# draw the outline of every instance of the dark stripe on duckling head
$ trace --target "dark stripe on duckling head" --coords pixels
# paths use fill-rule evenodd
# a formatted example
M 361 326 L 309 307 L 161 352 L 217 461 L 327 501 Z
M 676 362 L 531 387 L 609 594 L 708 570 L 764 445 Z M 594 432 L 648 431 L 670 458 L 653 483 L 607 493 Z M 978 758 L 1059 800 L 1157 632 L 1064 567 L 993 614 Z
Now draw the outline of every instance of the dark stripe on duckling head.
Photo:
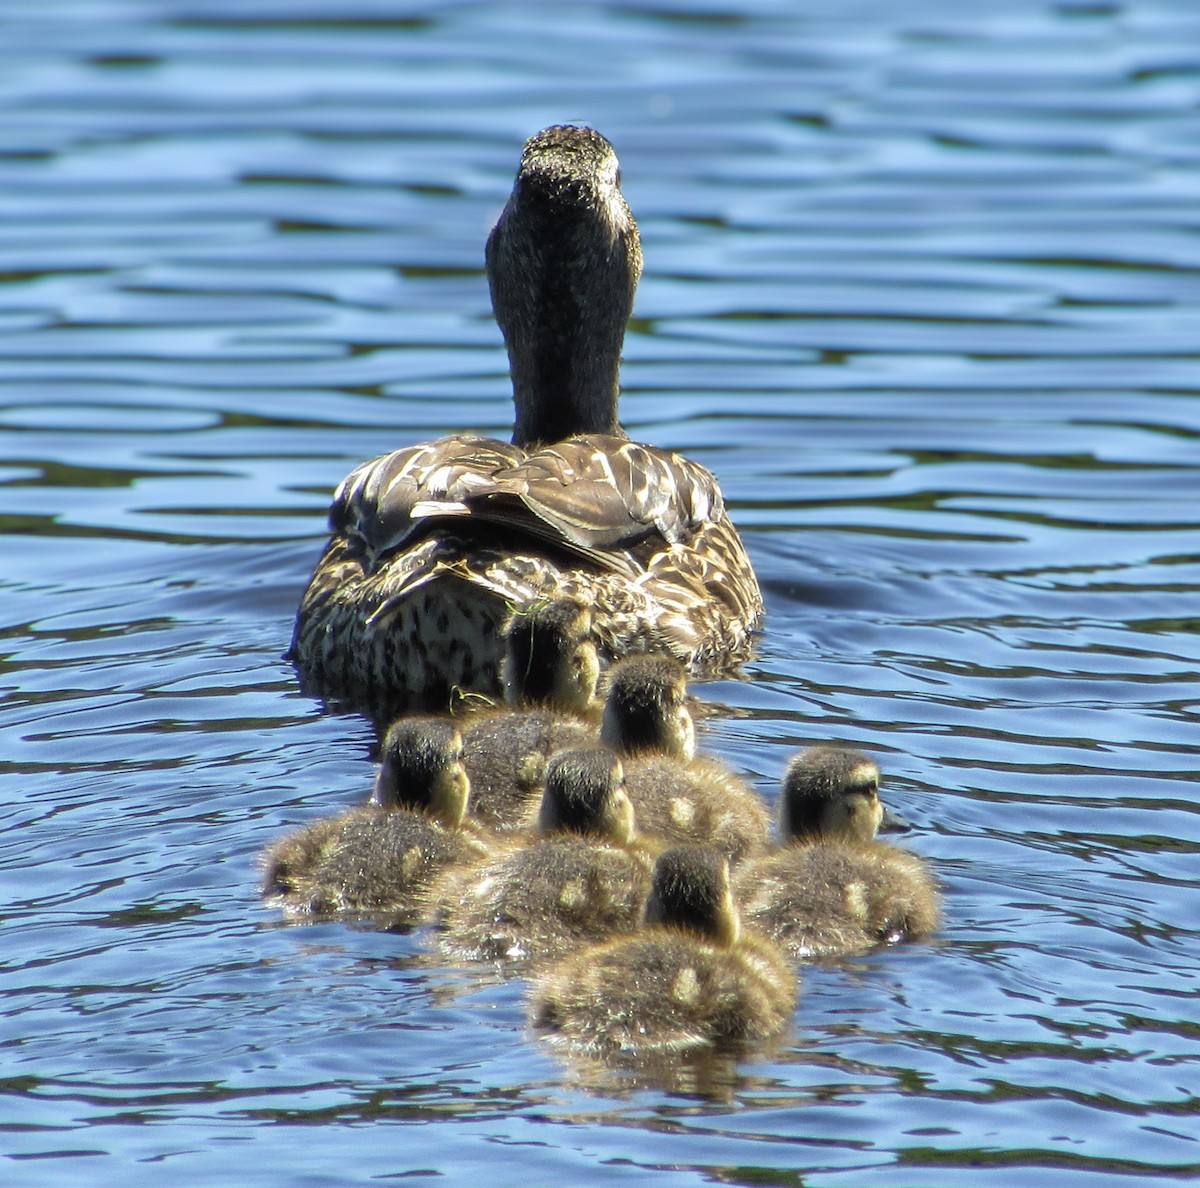
M 602 741 L 623 754 L 646 752 L 677 754 L 687 743 L 679 734 L 686 733 L 681 724 L 682 713 L 686 713 L 686 675 L 681 665 L 672 658 L 654 655 L 641 655 L 626 659 L 612 667 L 602 726 Z
M 592 835 L 621 842 L 630 840 L 633 830 L 632 807 L 624 790 L 624 772 L 618 756 L 605 748 L 587 748 L 561 752 L 553 757 L 547 769 L 545 786 L 539 817 L 539 831 L 543 834 L 566 832 Z
M 439 792 L 449 769 L 462 761 L 463 745 L 459 731 L 453 724 L 441 718 L 409 717 L 397 720 L 388 730 L 381 747 L 380 766 L 376 781 L 375 798 L 380 805 L 428 809 L 437 807 Z
M 807 749 L 792 759 L 785 773 L 781 801 L 780 829 L 784 839 L 810 839 L 824 835 L 832 810 L 841 803 L 850 804 L 855 796 L 877 805 L 879 774 L 878 766 L 862 752 L 847 748 L 819 746 Z
M 670 849 L 660 855 L 654 868 L 651 891 L 645 906 L 644 924 L 678 928 L 691 932 L 706 940 L 725 946 L 736 944 L 740 928 L 730 889 L 728 863 L 724 856 L 710 847 L 683 846 Z

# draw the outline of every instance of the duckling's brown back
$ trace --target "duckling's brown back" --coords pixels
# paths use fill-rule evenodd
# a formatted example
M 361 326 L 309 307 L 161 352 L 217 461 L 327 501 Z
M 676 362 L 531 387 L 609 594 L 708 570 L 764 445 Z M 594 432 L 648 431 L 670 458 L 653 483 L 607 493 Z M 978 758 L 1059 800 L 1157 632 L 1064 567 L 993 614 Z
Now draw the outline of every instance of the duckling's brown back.
M 880 842 L 864 846 L 830 840 L 814 844 L 787 847 L 748 865 L 735 875 L 735 888 L 746 921 L 765 932 L 795 957 L 810 957 L 863 951 L 880 942 L 931 931 L 937 922 L 936 893 L 920 858 Z
M 558 750 L 584 746 L 594 741 L 594 733 L 582 723 L 568 716 L 549 711 L 487 713 L 466 721 L 462 728 L 464 763 L 471 785 L 469 812 L 473 817 L 497 831 L 506 832 L 528 827 L 541 795 L 548 757 Z
M 560 835 L 542 839 L 445 879 L 435 906 L 443 929 L 437 945 L 446 955 L 459 959 L 514 960 L 554 958 L 582 944 L 592 943 L 636 927 L 649 886 L 650 857 L 581 837 Z
M 867 848 L 873 871 L 871 886 L 871 919 L 873 933 L 886 941 L 931 934 L 940 925 L 940 896 L 926 864 L 920 857 L 902 848 L 880 843 Z
M 402 922 L 414 921 L 420 908 L 419 892 L 439 870 L 479 852 L 469 833 L 447 830 L 418 812 L 369 808 L 351 812 L 317 825 L 322 845 L 313 851 L 308 869 L 298 866 L 290 872 L 290 887 L 284 897 L 285 905 L 293 911 L 318 914 L 346 911 L 384 912 L 398 916 Z
M 684 761 L 664 756 L 645 756 L 625 760 L 626 789 L 633 803 L 639 832 L 671 845 L 682 844 L 712 845 L 735 863 L 757 852 L 764 846 L 770 829 L 767 811 L 753 791 L 718 762 L 704 758 Z
M 765 1040 L 777 1034 L 789 1021 L 796 994 L 796 980 L 778 953 L 757 938 L 747 936 L 733 950 L 715 947 L 674 928 L 655 928 L 574 954 L 546 973 L 535 986 L 530 1015 L 533 1025 L 550 1029 L 553 1041 L 582 1051 L 640 1053 Z

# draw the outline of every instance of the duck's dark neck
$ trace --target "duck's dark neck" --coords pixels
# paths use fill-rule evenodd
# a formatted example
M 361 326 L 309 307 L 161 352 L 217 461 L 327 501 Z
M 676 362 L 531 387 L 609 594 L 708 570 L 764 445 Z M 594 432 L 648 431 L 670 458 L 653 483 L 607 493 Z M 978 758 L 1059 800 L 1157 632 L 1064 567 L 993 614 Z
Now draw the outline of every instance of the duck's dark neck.
M 618 375 L 621 348 L 642 263 L 636 225 L 615 185 L 603 190 L 596 181 L 523 171 L 487 245 L 488 276 L 494 311 L 508 350 L 515 400 L 514 444 L 527 448 L 584 433 L 623 434 L 617 419 Z
M 525 449 L 559 441 L 577 434 L 590 433 L 624 435 L 617 419 L 619 334 L 615 343 L 597 329 L 589 332 L 582 327 L 555 324 L 570 313 L 576 324 L 582 320 L 569 307 L 569 296 L 556 303 L 546 303 L 540 323 L 532 333 L 507 337 L 515 410 L 513 443 Z

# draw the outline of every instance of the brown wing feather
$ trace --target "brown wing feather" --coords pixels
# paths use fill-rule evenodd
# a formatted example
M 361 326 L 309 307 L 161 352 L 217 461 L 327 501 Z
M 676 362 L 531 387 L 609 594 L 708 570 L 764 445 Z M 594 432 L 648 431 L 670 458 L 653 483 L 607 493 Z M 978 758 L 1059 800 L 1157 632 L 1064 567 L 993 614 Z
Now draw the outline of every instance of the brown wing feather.
M 359 466 L 338 489 L 330 516 L 336 539 L 344 539 L 347 555 L 368 582 L 380 579 L 367 621 L 376 623 L 418 587 L 445 572 L 455 573 L 520 606 L 544 588 L 583 597 L 603 576 L 612 612 L 629 632 L 639 615 L 650 614 L 656 632 L 698 671 L 712 659 L 742 654 L 762 612 L 761 596 L 741 540 L 728 517 L 719 487 L 709 471 L 675 454 L 607 435 L 584 435 L 527 454 L 518 447 L 483 437 L 451 437 L 397 451 Z M 632 638 L 610 641 L 616 655 L 636 645 Z M 577 578 L 561 562 L 575 558 Z M 471 532 L 471 525 L 487 526 L 491 533 Z
M 525 451 L 497 440 L 473 436 L 453 436 L 396 451 L 359 465 L 337 488 L 330 514 L 331 530 L 358 539 L 373 558 L 400 547 L 425 521 L 413 513 L 425 500 L 461 506 L 461 501 L 470 490 L 487 486 L 494 474 L 520 464 Z
M 518 464 L 491 475 L 492 481 L 459 492 L 453 508 L 448 501 L 425 500 L 417 515 L 463 515 L 463 507 L 472 518 L 518 530 L 549 545 L 581 557 L 602 569 L 635 578 L 644 573 L 652 556 L 675 545 L 690 546 L 712 520 L 725 520 L 723 499 L 714 479 L 706 470 L 674 454 L 607 436 L 589 434 L 538 450 Z

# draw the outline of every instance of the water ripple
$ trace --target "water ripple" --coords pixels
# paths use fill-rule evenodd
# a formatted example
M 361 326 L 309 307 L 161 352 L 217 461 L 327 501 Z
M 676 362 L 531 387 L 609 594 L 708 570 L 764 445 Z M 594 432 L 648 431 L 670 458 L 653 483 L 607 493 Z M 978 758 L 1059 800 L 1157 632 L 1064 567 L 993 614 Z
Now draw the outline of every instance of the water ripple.
M 261 1183 L 484 1176 L 496 1185 L 642 1178 L 659 1183 L 1110 1183 L 1196 1175 L 1196 764 L 1198 472 L 1197 14 L 1187 0 L 1101 4 L 821 3 L 483 4 L 381 0 L 69 0 L 50 6 L 14 0 L 0 13 L 0 513 L 7 533 L 0 685 L 0 875 L 8 937 L 0 997 L 6 1183 Z M 748 679 L 704 686 L 703 743 L 746 772 L 772 804 L 787 755 L 805 743 L 841 739 L 877 755 L 908 846 L 932 860 L 946 893 L 947 925 L 934 940 L 807 969 L 790 1040 L 753 1061 L 678 1066 L 654 1076 L 562 1066 L 525 1034 L 521 983 L 429 965 L 420 939 L 332 923 L 287 928 L 259 902 L 257 853 L 282 831 L 363 799 L 371 780 L 369 728 L 301 697 L 283 657 L 298 596 L 321 546 L 329 491 L 356 462 L 399 444 L 465 428 L 505 435 L 511 418 L 503 347 L 490 315 L 481 244 L 509 189 L 517 146 L 536 127 L 561 119 L 592 120 L 617 143 L 647 266 L 625 351 L 623 417 L 635 436 L 687 452 L 717 471 L 764 583 L 770 620 Z

